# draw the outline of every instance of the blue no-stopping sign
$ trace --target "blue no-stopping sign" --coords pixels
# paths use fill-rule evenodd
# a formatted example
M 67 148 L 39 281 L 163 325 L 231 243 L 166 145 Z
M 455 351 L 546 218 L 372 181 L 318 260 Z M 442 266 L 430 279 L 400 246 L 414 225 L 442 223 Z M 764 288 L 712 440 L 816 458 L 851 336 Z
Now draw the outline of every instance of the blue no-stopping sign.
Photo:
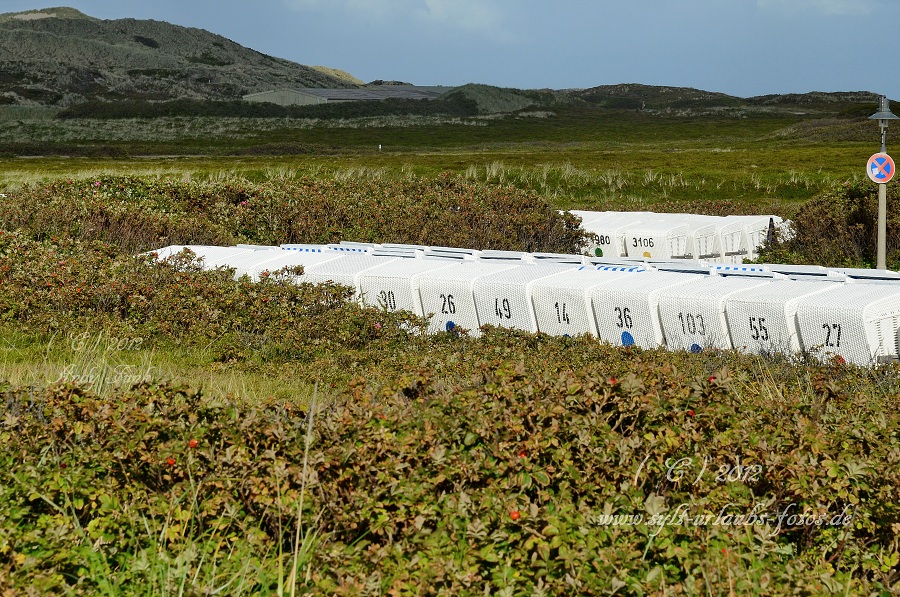
M 867 174 L 872 181 L 878 183 L 887 183 L 893 178 L 895 170 L 895 165 L 893 160 L 887 153 L 876 153 L 869 158 L 867 165 Z

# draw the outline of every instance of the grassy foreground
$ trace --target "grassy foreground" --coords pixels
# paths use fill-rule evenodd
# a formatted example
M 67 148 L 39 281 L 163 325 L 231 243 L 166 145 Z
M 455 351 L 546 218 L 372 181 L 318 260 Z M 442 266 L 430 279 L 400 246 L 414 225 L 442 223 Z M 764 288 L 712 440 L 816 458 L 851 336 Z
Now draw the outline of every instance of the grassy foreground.
M 806 359 L 764 359 L 727 352 L 695 354 L 613 348 L 590 338 L 559 338 L 489 329 L 478 340 L 462 334 L 425 335 L 419 317 L 360 307 L 341 286 L 294 285 L 291 272 L 275 273 L 258 284 L 233 279 L 228 271 L 204 272 L 186 254 L 160 265 L 132 254 L 174 242 L 276 242 L 354 239 L 542 250 L 575 250 L 583 239 L 571 218 L 558 213 L 532 192 L 450 176 L 386 181 L 311 179 L 206 183 L 115 176 L 26 186 L 12 194 L 0 209 L 0 392 L 0 587 L 7 593 L 110 595 L 373 594 L 887 595 L 900 591 L 900 370 L 869 370 Z M 800 259 L 816 250 L 817 228 L 869 210 L 870 192 L 850 184 L 812 202 L 794 242 L 769 249 Z M 858 260 L 868 259 L 868 245 L 861 241 Z

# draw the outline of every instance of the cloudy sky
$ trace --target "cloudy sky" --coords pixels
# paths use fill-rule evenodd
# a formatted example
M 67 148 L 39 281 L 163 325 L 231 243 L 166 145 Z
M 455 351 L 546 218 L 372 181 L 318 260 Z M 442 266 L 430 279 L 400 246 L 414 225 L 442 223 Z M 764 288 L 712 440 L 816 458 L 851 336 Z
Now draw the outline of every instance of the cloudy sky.
M 264 53 L 311 65 L 323 65 L 343 69 L 363 80 L 400 80 L 417 84 L 457 85 L 472 82 L 520 88 L 582 88 L 605 84 L 630 83 L 692 87 L 742 96 L 815 91 L 873 91 L 900 100 L 900 80 L 894 60 L 900 55 L 900 36 L 889 33 L 900 9 L 900 0 L 152 0 L 0 0 L 0 13 L 65 5 L 102 19 L 130 18 L 153 19 L 209 30 Z

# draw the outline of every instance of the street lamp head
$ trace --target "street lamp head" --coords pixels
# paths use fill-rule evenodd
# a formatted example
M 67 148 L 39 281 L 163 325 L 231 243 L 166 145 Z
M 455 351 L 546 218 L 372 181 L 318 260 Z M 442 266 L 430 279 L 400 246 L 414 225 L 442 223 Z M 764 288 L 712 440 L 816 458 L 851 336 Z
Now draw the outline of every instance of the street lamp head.
M 869 119 L 878 120 L 881 134 L 881 152 L 886 154 L 886 131 L 890 120 L 894 120 L 900 118 L 890 111 L 889 102 L 886 96 L 882 95 L 880 98 L 879 111 L 869 117 Z
M 887 128 L 889 120 L 893 120 L 900 119 L 900 117 L 895 115 L 890 111 L 889 102 L 886 96 L 881 96 L 880 99 L 879 111 L 867 118 L 873 120 L 878 120 L 881 128 Z
M 867 118 L 873 120 L 879 120 L 879 125 L 883 128 L 887 128 L 889 120 L 896 120 L 900 118 L 889 111 L 885 112 L 880 111 Z

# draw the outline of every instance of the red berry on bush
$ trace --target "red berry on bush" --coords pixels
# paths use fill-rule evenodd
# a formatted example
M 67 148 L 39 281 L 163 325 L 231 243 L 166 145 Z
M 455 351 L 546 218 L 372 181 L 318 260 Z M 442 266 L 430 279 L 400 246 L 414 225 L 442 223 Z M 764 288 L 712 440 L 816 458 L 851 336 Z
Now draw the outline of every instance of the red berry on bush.
M 519 457 L 521 458 L 525 458 L 527 456 L 527 452 L 524 450 L 523 450 L 519 453 Z
M 613 377 L 612 377 L 607 380 L 611 385 L 613 385 L 617 384 L 617 378 Z
M 690 417 L 694 417 L 695 415 L 695 411 L 691 409 L 687 411 L 687 415 Z
M 513 521 L 517 521 L 520 517 L 521 515 L 519 511 L 517 510 L 512 510 L 510 513 L 510 517 Z
M 171 456 L 167 458 L 167 462 L 169 466 L 173 466 L 176 464 L 176 460 L 172 457 Z
M 716 380 L 716 376 L 713 375 L 708 378 L 708 382 L 711 383 L 715 381 Z
M 197 447 L 199 443 L 198 440 L 194 439 L 191 439 L 189 442 L 189 448 L 191 448 L 192 449 Z

